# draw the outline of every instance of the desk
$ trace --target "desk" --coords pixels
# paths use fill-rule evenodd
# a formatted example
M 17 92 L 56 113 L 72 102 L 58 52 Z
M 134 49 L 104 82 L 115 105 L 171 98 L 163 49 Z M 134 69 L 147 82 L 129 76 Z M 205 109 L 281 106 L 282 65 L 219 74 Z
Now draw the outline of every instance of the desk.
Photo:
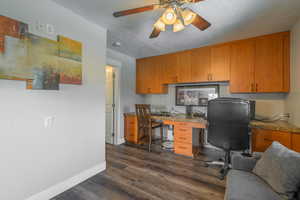
M 267 122 L 251 121 L 250 124 L 252 135 L 251 139 L 252 149 L 253 152 L 263 152 L 271 145 L 273 141 L 276 141 L 295 151 L 300 152 L 300 128 L 289 123 L 280 121 L 276 122 Z M 207 124 L 206 120 L 199 118 L 187 118 L 183 115 L 179 115 L 175 117 L 156 116 L 152 116 L 153 119 L 163 121 L 164 124 L 174 126 L 174 152 L 183 155 L 192 156 L 198 153 L 194 150 L 200 148 L 192 148 L 198 145 L 197 143 L 199 135 L 203 132 Z M 125 113 L 125 140 L 133 143 L 139 144 L 138 138 L 137 127 L 137 119 L 135 113 Z M 200 141 L 199 145 L 200 147 L 201 143 Z
M 177 154 L 193 157 L 199 153 L 199 149 L 203 144 L 203 139 L 204 131 L 206 127 L 207 121 L 201 118 L 188 118 L 184 115 L 170 116 L 157 116 L 155 115 L 151 118 L 158 121 L 162 121 L 166 125 L 170 125 L 174 126 L 174 152 Z M 135 113 L 127 113 L 124 115 L 125 121 L 125 137 L 126 141 L 137 144 L 141 144 L 140 143 L 138 135 L 137 120 Z

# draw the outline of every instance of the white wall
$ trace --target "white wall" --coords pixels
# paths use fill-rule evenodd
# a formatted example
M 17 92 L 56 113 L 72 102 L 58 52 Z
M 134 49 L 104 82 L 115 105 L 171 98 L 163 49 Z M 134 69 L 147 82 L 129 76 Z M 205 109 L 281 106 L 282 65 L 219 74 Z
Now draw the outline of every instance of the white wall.
M 107 49 L 107 59 L 116 61 L 120 63 L 119 71 L 120 77 L 119 76 L 120 82 L 120 106 L 119 127 L 120 133 L 118 134 L 117 143 L 119 144 L 123 142 L 124 142 L 124 113 L 133 112 L 135 111 L 135 104 L 142 103 L 144 103 L 144 97 L 141 95 L 137 95 L 136 92 L 135 88 L 136 82 L 136 59 L 127 55 L 118 52 L 110 49 Z
M 104 70 L 106 53 L 106 30 L 87 21 L 79 16 L 49 0 L 0 0 L 0 14 L 31 24 L 30 28 L 35 34 L 43 35 L 34 30 L 36 20 L 54 25 L 57 33 L 83 42 L 83 85 L 79 86 L 71 85 L 61 85 L 61 91 L 31 91 L 25 89 L 25 81 L 0 80 L 0 159 L 0 200 L 23 200 L 84 171 L 105 164 L 105 92 L 104 87 L 105 74 Z M 48 116 L 55 116 L 53 127 L 46 129 L 44 125 L 44 119 Z
M 286 110 L 291 113 L 291 123 L 296 124 L 294 125 L 300 126 L 300 105 L 299 107 L 300 99 L 300 78 L 299 80 L 300 74 L 300 19 L 298 22 L 293 28 L 291 32 L 291 91 L 287 99 L 286 104 Z
M 223 97 L 232 97 L 248 99 L 255 100 L 256 102 L 256 114 L 266 116 L 271 116 L 273 115 L 285 113 L 285 101 L 286 95 L 284 94 L 230 94 L 228 83 L 221 83 L 220 86 L 220 96 Z M 169 90 L 168 94 L 158 95 L 147 95 L 146 98 L 146 103 L 158 106 L 163 105 L 167 107 L 167 109 L 171 109 L 172 105 L 179 112 L 185 112 L 185 108 L 183 107 L 176 107 L 175 104 L 175 85 L 169 85 Z M 205 112 L 205 108 L 200 111 Z

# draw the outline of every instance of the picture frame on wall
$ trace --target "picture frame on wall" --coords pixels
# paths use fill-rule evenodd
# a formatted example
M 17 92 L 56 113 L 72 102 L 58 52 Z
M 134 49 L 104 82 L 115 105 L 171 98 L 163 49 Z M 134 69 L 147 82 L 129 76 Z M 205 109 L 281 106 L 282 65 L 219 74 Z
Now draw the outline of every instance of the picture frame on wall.
M 219 97 L 219 85 L 190 85 L 186 86 L 176 86 L 176 106 L 206 106 L 208 105 L 208 101 Z

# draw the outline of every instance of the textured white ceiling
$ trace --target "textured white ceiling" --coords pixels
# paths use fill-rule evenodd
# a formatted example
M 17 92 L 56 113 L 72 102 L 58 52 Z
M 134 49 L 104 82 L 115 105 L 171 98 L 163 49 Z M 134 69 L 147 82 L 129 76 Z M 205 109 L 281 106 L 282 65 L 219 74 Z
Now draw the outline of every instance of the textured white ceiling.
M 234 40 L 271 33 L 289 30 L 296 22 L 300 15 L 300 0 L 209 0 L 188 6 L 209 21 L 212 25 L 210 28 L 202 32 L 192 26 L 190 26 L 182 32 L 174 33 L 171 31 L 163 32 L 157 39 L 149 39 L 152 29 L 153 23 L 159 18 L 163 11 L 162 9 L 119 18 L 113 18 L 112 13 L 116 11 L 143 6 L 158 2 L 158 0 L 52 0 L 57 3 L 72 10 L 76 13 L 95 23 L 108 29 L 108 47 L 115 50 L 137 58 L 145 57 L 194 48 L 206 45 Z M 122 46 L 117 48 L 111 45 L 116 41 L 121 42 Z

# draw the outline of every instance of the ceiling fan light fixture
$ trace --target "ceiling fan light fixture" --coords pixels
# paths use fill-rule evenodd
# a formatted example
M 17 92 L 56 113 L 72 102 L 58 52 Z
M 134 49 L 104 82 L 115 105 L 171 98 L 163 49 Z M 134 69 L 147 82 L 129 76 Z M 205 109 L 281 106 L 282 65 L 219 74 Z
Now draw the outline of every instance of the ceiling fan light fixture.
M 181 13 L 183 17 L 184 21 L 184 23 L 186 26 L 192 24 L 195 19 L 197 15 L 197 14 L 191 10 L 187 8 L 185 8 Z
M 173 32 L 178 32 L 184 30 L 185 26 L 184 25 L 181 21 L 182 20 L 177 19 L 173 26 Z
M 160 17 L 158 21 L 157 19 L 157 21 L 154 25 L 154 27 L 160 30 L 161 31 L 165 31 L 166 30 L 166 26 L 164 22 L 163 22 L 161 18 Z
M 175 11 L 172 7 L 168 7 L 170 8 L 167 8 L 165 12 L 163 14 L 161 18 L 164 24 L 165 23 L 167 25 L 172 25 L 176 22 L 177 18 L 177 16 Z

